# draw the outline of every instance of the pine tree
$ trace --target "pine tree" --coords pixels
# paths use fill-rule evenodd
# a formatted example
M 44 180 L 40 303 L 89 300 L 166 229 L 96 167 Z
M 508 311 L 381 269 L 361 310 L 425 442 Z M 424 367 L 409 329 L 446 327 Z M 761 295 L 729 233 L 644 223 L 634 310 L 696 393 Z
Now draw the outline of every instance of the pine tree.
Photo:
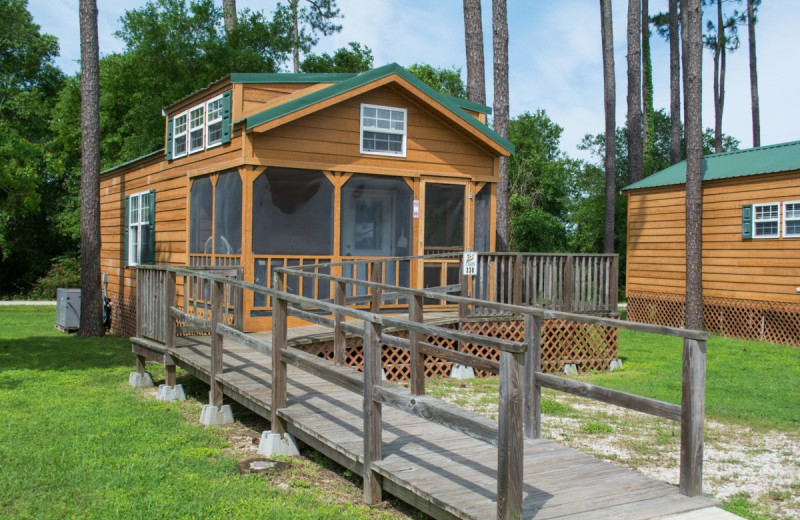
M 476 103 L 485 104 L 486 100 L 485 71 L 481 7 L 480 0 L 463 0 L 465 35 L 466 59 L 467 71 L 467 99 Z
M 504 138 L 508 138 L 509 112 L 508 49 L 508 29 L 506 0 L 493 0 L 492 5 L 493 17 L 493 57 L 494 97 L 494 130 Z M 507 251 L 509 246 L 508 195 L 508 159 L 500 156 L 499 165 L 499 177 L 497 185 L 497 209 L 496 226 L 497 230 L 496 251 Z
M 613 47 L 612 0 L 600 0 L 604 90 L 605 130 L 605 155 L 604 159 L 605 171 L 605 204 L 603 253 L 613 253 L 615 240 L 616 176 L 616 127 L 615 112 L 616 108 L 615 85 L 615 71 Z

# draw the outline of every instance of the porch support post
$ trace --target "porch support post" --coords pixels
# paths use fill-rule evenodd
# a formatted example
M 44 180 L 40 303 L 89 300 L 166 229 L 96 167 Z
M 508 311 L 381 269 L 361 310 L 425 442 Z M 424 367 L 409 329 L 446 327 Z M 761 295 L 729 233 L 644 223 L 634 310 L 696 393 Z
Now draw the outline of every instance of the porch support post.
M 283 436 L 286 431 L 284 422 L 278 415 L 279 410 L 286 407 L 287 401 L 287 364 L 282 361 L 281 354 L 287 343 L 287 301 L 275 296 L 273 302 L 272 345 L 272 381 L 271 426 L 271 432 Z
M 382 405 L 374 400 L 373 387 L 381 385 L 381 347 L 380 342 L 381 326 L 366 320 L 364 324 L 363 340 L 364 364 L 364 398 L 363 402 L 364 432 L 364 444 L 363 451 L 364 455 L 363 480 L 365 504 L 376 505 L 382 501 L 382 488 L 381 475 L 372 469 L 372 463 L 382 459 Z
M 410 349 L 409 354 L 410 358 L 411 372 L 410 388 L 413 395 L 425 395 L 425 378 L 426 374 L 425 359 L 425 355 L 420 352 L 420 344 L 424 338 L 421 332 L 414 330 L 409 330 Z M 409 320 L 418 323 L 423 323 L 423 297 L 419 295 L 411 295 L 409 298 Z
M 212 289 L 211 334 L 211 349 L 210 372 L 209 376 L 210 382 L 210 395 L 209 404 L 219 409 L 222 407 L 223 395 L 222 387 L 217 378 L 222 374 L 223 368 L 223 336 L 218 333 L 217 327 L 221 323 L 224 299 L 224 282 L 214 281 L 212 284 Z
M 171 270 L 166 271 L 165 290 L 165 309 L 163 310 L 166 321 L 165 334 L 165 344 L 168 352 L 175 348 L 176 327 L 176 323 L 170 312 L 170 308 L 176 304 L 176 273 Z M 176 367 L 170 355 L 164 355 L 165 373 L 165 384 L 173 388 L 176 383 Z
M 500 351 L 500 385 L 498 429 L 497 518 L 501 520 L 518 520 L 522 518 L 523 472 L 524 447 L 523 440 L 523 382 L 525 354 Z
M 536 380 L 536 374 L 541 371 L 541 340 L 542 320 L 527 313 L 524 317 L 525 340 L 527 348 L 525 355 L 525 379 L 524 383 L 525 393 L 525 436 L 529 438 L 541 438 L 541 389 Z

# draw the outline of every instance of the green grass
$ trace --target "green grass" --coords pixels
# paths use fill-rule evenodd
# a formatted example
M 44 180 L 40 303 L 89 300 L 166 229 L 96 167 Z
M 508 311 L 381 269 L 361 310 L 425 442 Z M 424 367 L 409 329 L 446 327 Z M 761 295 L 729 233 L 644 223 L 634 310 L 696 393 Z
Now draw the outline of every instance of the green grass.
M 706 412 L 708 418 L 746 425 L 757 429 L 772 428 L 800 432 L 800 349 L 767 343 L 712 336 L 707 345 Z M 619 334 L 620 342 L 619 355 L 623 362 L 623 369 L 613 372 L 596 372 L 579 378 L 598 385 L 680 404 L 682 353 L 682 341 L 677 338 L 620 330 Z
M 178 518 L 306 518 L 323 519 L 384 517 L 385 513 L 361 507 L 325 502 L 314 482 L 301 483 L 286 490 L 274 487 L 265 476 L 239 474 L 236 469 L 237 460 L 216 428 L 205 429 L 187 422 L 176 403 L 164 403 L 143 398 L 141 391 L 126 386 L 134 361 L 129 342 L 120 338 L 83 339 L 58 333 L 54 328 L 54 308 L 7 307 L 0 310 L 0 453 L 0 518 L 78 518 L 95 519 Z

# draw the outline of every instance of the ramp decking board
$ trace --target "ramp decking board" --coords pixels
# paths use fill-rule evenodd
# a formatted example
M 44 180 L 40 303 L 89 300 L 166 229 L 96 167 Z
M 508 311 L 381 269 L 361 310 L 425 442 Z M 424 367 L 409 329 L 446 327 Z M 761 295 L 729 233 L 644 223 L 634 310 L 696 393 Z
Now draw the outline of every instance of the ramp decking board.
M 372 466 L 383 478 L 385 490 L 436 518 L 496 519 L 497 448 L 468 436 L 384 404 L 382 434 L 382 459 Z M 676 487 L 594 458 L 546 439 L 525 439 L 523 513 L 525 518 L 618 518 L 645 519 L 714 507 L 715 502 L 705 497 L 690 498 L 679 494 Z M 361 472 L 363 465 L 363 397 L 289 365 L 287 388 L 287 407 L 277 412 L 296 438 L 355 472 Z M 248 408 L 268 418 L 271 406 L 272 357 L 225 339 L 222 374 L 216 377 L 226 395 Z M 209 336 L 180 337 L 170 353 L 177 364 L 208 384 L 210 364 Z M 332 339 L 331 329 L 314 325 L 289 329 L 289 343 Z M 269 332 L 253 335 L 268 343 L 272 341 Z

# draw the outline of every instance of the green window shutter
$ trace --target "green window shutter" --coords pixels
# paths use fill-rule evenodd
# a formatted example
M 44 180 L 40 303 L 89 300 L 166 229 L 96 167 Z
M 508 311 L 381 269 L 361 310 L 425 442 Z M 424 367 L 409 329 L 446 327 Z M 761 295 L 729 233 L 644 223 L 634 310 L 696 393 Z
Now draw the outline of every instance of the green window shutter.
M 124 256 L 123 261 L 123 265 L 127 267 L 129 264 L 129 219 L 130 197 L 125 197 L 125 201 L 124 208 L 125 212 L 124 215 L 124 237 L 123 252 Z
M 222 102 L 222 132 L 221 143 L 229 143 L 231 140 L 231 117 L 232 95 L 232 91 L 227 91 L 223 93 Z
M 171 161 L 173 157 L 173 116 L 168 119 L 167 131 L 166 154 L 167 160 Z
M 155 257 L 155 190 L 150 190 L 148 193 L 148 222 L 149 220 L 147 236 L 148 244 L 147 258 L 142 258 L 142 264 L 153 265 Z
M 742 205 L 742 239 L 752 239 L 753 227 L 753 207 L 750 203 L 750 205 Z

